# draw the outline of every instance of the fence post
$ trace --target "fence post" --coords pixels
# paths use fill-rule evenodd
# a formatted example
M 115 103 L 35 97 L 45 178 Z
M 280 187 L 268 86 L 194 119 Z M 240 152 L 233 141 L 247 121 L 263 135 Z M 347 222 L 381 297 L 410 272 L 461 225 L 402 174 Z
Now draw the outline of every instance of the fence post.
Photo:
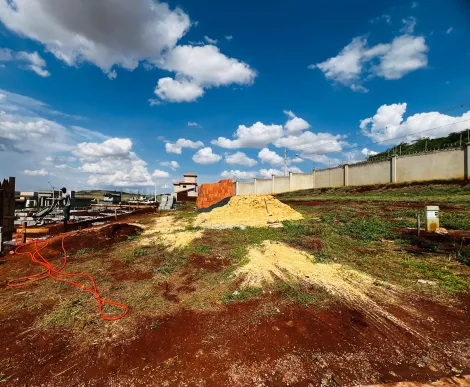
M 468 143 L 465 145 L 464 152 L 464 180 L 466 180 L 466 181 L 470 180 L 470 143 Z
M 4 252 L 3 251 L 3 235 L 2 231 L 3 227 L 0 226 L 0 253 Z
M 237 180 L 235 183 L 235 196 L 237 196 L 239 191 L 239 183 Z
M 349 186 L 349 164 L 345 164 L 344 167 L 344 186 Z
M 257 194 L 257 178 L 254 178 L 254 194 Z
M 289 171 L 289 192 L 293 191 L 292 190 L 292 173 L 293 172 Z
M 397 156 L 393 156 L 390 160 L 391 165 L 390 166 L 391 170 L 390 174 L 391 174 L 390 178 L 391 176 L 390 182 L 392 183 L 396 183 L 397 181 L 397 171 L 396 166 Z
M 275 175 L 272 175 L 272 194 L 276 193 L 275 192 Z
M 22 243 L 26 243 L 26 233 L 27 223 L 26 221 L 22 223 Z

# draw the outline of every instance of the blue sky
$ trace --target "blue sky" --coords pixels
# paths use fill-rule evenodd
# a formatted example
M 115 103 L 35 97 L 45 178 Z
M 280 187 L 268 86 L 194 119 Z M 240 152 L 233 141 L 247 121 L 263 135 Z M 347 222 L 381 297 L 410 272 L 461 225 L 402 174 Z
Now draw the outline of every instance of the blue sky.
M 323 1 L 263 2 L 168 1 L 142 0 L 107 0 L 79 2 L 50 0 L 0 0 L 0 177 L 15 176 L 21 190 L 64 185 L 73 189 L 121 187 L 152 191 L 154 179 L 162 192 L 186 172 L 198 173 L 200 182 L 212 182 L 223 178 L 246 179 L 282 173 L 282 154 L 287 147 L 290 170 L 307 172 L 348 161 L 354 162 L 403 140 L 413 140 L 424 135 L 434 137 L 470 127 L 470 4 L 466 1 Z

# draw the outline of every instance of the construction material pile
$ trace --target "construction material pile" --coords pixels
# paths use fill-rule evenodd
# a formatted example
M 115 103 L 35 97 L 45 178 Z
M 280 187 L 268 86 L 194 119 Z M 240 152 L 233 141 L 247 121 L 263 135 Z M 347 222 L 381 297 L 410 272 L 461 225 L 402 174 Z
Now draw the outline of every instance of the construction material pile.
M 277 227 L 282 226 L 282 221 L 287 220 L 299 220 L 303 218 L 301 214 L 284 204 L 270 195 L 244 195 L 240 196 L 233 196 L 225 206 L 216 208 L 209 212 L 199 214 L 194 225 L 209 228 L 227 228 L 241 226 L 263 227 L 272 226 Z

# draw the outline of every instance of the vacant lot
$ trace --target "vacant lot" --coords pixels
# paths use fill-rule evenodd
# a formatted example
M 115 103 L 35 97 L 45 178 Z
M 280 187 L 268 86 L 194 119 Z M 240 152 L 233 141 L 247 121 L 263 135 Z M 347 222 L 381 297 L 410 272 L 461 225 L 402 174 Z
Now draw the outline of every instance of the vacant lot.
M 189 208 L 167 214 L 155 213 L 136 216 L 131 225 L 89 229 L 64 239 L 69 258 L 65 271 L 87 273 L 94 277 L 102 297 L 129 305 L 129 314 L 117 321 L 105 321 L 100 318 L 95 298 L 88 292 L 48 278 L 22 287 L 6 287 L 10 279 L 40 272 L 40 268 L 25 256 L 11 255 L 2 259 L 0 266 L 0 319 L 3 350 L 0 356 L 0 380 L 7 385 L 149 385 L 226 385 L 245 386 L 373 384 L 409 380 L 425 382 L 451 376 L 470 373 L 470 209 L 467 204 L 470 190 L 466 185 L 446 184 L 365 190 L 347 189 L 291 193 L 278 196 L 303 215 L 303 220 L 285 221 L 282 228 L 204 229 L 194 226 L 195 212 Z M 449 234 L 416 233 L 416 216 L 425 204 L 442 204 L 441 225 Z M 60 236 L 55 236 L 43 253 L 55 267 L 61 265 Z M 110 316 L 122 314 L 121 309 L 105 304 L 104 313 Z

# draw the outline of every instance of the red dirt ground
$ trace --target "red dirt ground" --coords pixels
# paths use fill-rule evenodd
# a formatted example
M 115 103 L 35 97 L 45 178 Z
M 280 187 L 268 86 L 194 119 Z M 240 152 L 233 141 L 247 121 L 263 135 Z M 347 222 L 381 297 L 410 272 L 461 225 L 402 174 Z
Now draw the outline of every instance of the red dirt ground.
M 301 386 L 318 385 L 327 374 L 340 385 L 393 382 L 405 380 L 428 381 L 455 374 L 457 370 L 470 372 L 468 328 L 470 324 L 469 296 L 457 307 L 439 305 L 422 299 L 405 299 L 406 303 L 426 308 L 427 317 L 411 315 L 398 306 L 388 310 L 421 332 L 422 338 L 412 335 L 391 324 L 387 329 L 358 311 L 340 303 L 326 310 L 317 311 L 290 304 L 268 309 L 275 296 L 266 296 L 261 300 L 229 305 L 218 312 L 200 312 L 184 310 L 156 321 L 143 317 L 136 332 L 130 339 L 111 342 L 106 337 L 86 349 L 73 348 L 69 345 L 71 332 L 51 330 L 21 334 L 30 328 L 35 318 L 22 311 L 14 313 L 1 322 L 0 338 L 5 345 L 0 358 L 3 374 L 12 376 L 5 385 L 45 384 L 54 386 L 71 385 L 153 385 L 243 386 L 247 385 L 268 386 L 296 385 Z

